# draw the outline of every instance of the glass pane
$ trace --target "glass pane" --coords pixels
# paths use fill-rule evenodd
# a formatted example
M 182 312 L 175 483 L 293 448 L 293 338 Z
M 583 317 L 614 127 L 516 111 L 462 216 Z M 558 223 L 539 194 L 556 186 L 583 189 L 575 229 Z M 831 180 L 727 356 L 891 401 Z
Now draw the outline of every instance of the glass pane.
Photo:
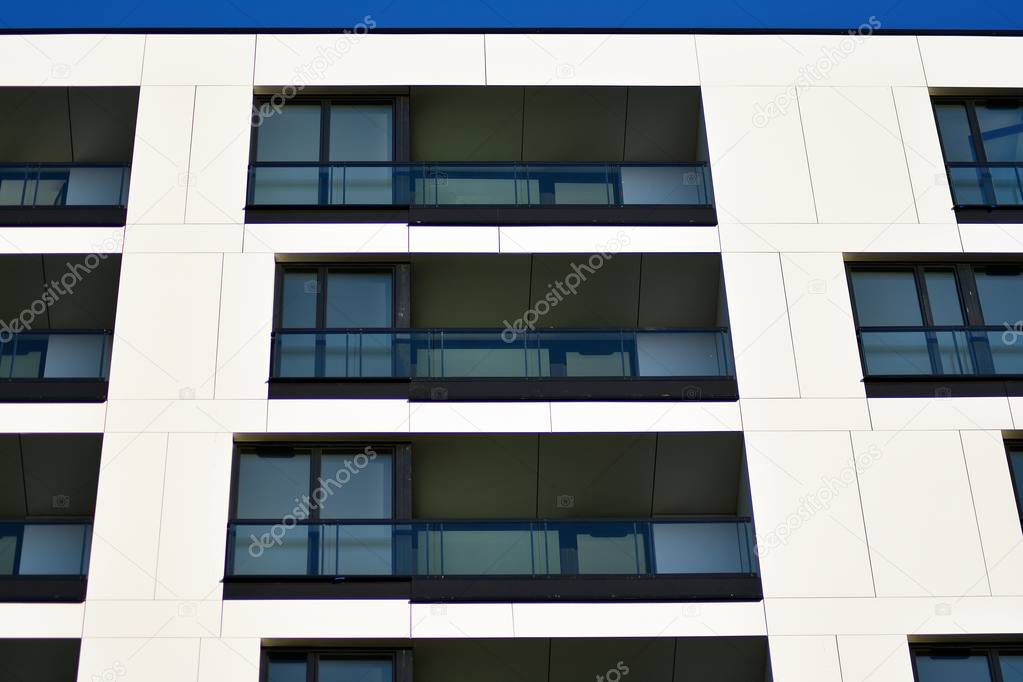
M 976 333 L 972 335 L 986 340 L 986 344 L 989 349 L 994 373 L 1002 375 L 1016 374 L 1023 375 L 1023 332 L 1008 331 Z
M 535 337 L 540 348 L 548 353 L 549 376 L 588 377 L 620 377 L 633 375 L 633 360 L 635 356 L 635 339 L 630 336 L 624 339 L 619 332 L 589 332 L 585 334 L 561 332 L 538 332 Z
M 703 167 L 693 166 L 621 166 L 622 202 L 626 205 L 697 205 L 709 203 L 704 171 Z
M 393 129 L 392 120 L 392 110 L 390 105 L 344 105 L 331 106 L 330 135 L 330 161 L 392 161 L 392 140 Z
M 316 338 L 324 336 L 313 333 L 283 333 L 278 337 L 276 363 L 276 376 L 285 377 L 316 377 Z
M 1000 206 L 1010 206 L 1023 204 L 1023 166 L 1007 168 L 993 167 L 989 168 L 996 204 Z
M 935 325 L 963 325 L 963 318 L 955 273 L 949 270 L 929 270 L 924 273 L 932 319 Z
M 528 575 L 534 572 L 534 563 L 537 559 L 532 534 L 527 524 L 510 524 L 491 524 L 474 528 L 470 526 L 446 528 L 440 532 L 439 545 L 435 554 L 440 564 L 431 566 L 432 573 L 447 575 Z M 537 572 L 542 572 L 542 567 L 537 565 Z
M 45 364 L 43 371 L 44 378 L 98 378 L 106 375 L 106 362 L 109 357 L 110 336 L 96 334 L 54 334 L 47 337 Z
M 1015 483 L 1015 490 L 1017 497 L 1017 504 L 1021 515 L 1023 515 L 1023 451 L 1015 451 L 1010 454 L 1010 464 L 1012 471 L 1013 479 Z
M 331 168 L 330 198 L 329 203 L 339 205 L 391 205 L 395 203 L 394 186 L 394 177 L 403 178 L 404 173 L 396 173 L 392 166 L 372 166 L 347 166 Z
M 748 569 L 744 548 L 740 543 L 740 528 L 736 522 L 707 523 L 653 523 L 654 554 L 656 558 L 656 572 L 662 574 L 711 573 L 738 573 Z
M 961 104 L 936 104 L 935 109 L 946 162 L 968 162 L 976 160 L 974 147 L 965 105 Z
M 66 205 L 97 205 L 116 206 L 123 205 L 122 186 L 126 170 L 120 167 L 84 167 L 69 169 L 69 177 L 66 201 Z
M 416 203 L 428 205 L 505 205 L 528 204 L 529 185 L 518 178 L 518 167 L 506 165 L 438 165 L 425 168 L 423 177 L 416 179 L 415 188 Z
M 281 328 L 317 328 L 317 321 L 316 317 L 318 296 L 317 273 L 313 271 L 291 271 L 284 273 L 281 305 Z
M 268 673 L 267 682 L 306 682 L 306 660 L 281 660 L 270 659 L 268 667 Z
M 860 326 L 922 326 L 922 320 L 913 271 L 853 271 L 851 278 L 859 322 Z
M 939 367 L 938 373 L 944 375 L 978 374 L 979 369 L 974 362 L 968 335 L 962 331 L 940 331 L 933 334 L 935 352 Z
M 1023 682 L 1023 655 L 999 655 L 999 664 L 1001 669 L 1003 682 Z
M 548 533 L 548 554 L 559 557 L 561 575 L 633 575 L 646 572 L 646 546 L 644 534 L 636 532 L 635 523 L 604 523 L 591 525 L 576 523 L 550 523 Z
M 387 328 L 392 325 L 393 313 L 393 291 L 391 272 L 329 272 L 327 281 L 326 326 L 332 328 Z
M 693 332 L 681 333 L 663 332 L 651 333 L 636 333 L 636 349 L 640 376 L 702 377 L 707 376 L 727 376 L 731 374 L 726 348 L 727 338 L 716 332 L 701 333 Z
M 309 525 L 293 525 L 289 523 L 265 524 L 244 524 L 235 527 L 232 575 L 307 575 L 309 571 Z
M 392 490 L 393 486 L 392 469 L 392 455 L 379 454 L 367 448 L 368 452 L 354 454 L 327 454 L 322 457 L 321 476 L 318 488 L 314 491 L 313 498 L 321 507 L 321 517 L 325 519 L 389 519 L 393 513 Z
M 19 569 L 19 573 L 25 575 L 82 575 L 88 547 L 88 534 L 82 525 L 60 524 L 30 524 L 25 526 Z
M 319 184 L 320 172 L 317 167 L 256 167 L 253 171 L 252 204 L 257 205 L 315 205 L 319 203 Z
M 975 272 L 976 285 L 985 324 L 1012 327 L 1023 331 L 1023 272 L 1015 269 L 977 268 Z
M 359 575 L 393 575 L 392 525 L 388 524 L 372 525 L 345 525 L 325 525 L 321 527 L 321 574 L 328 575 L 354 576 Z
M 16 536 L 12 534 L 7 534 L 11 531 L 0 531 L 0 575 L 13 575 L 15 567 L 15 559 L 18 541 Z
M 323 335 L 325 343 L 325 364 L 324 375 L 328 377 L 389 377 L 397 375 L 394 354 L 397 335 L 393 333 L 329 333 Z
M 983 192 L 984 180 L 980 169 L 972 167 L 950 168 L 951 187 L 954 199 L 956 205 L 983 205 L 987 203 Z
M 285 104 L 280 111 L 266 108 L 267 115 L 259 117 L 256 161 L 297 161 L 318 162 L 320 157 L 320 104 Z
M 320 659 L 318 668 L 319 672 L 318 682 L 392 682 L 392 665 L 390 660 L 358 660 L 348 659 L 342 660 Z
M 310 455 L 306 454 L 241 454 L 239 460 L 236 519 L 282 519 L 288 515 L 293 515 L 299 500 L 309 493 L 310 479 Z
M 927 343 L 927 335 L 922 332 L 861 332 L 861 347 L 868 375 L 874 376 L 895 375 L 928 375 L 933 374 Z
M 981 655 L 961 656 L 963 657 L 916 655 L 916 664 L 919 682 L 992 682 L 987 657 Z
M 976 104 L 976 113 L 987 159 L 991 162 L 1023 162 L 1023 106 L 1015 103 L 1007 105 Z
M 600 165 L 578 166 L 543 166 L 537 165 L 526 168 L 528 180 L 537 182 L 538 202 L 531 196 L 531 203 L 566 205 L 608 205 L 616 202 L 614 183 L 609 176 L 607 167 Z

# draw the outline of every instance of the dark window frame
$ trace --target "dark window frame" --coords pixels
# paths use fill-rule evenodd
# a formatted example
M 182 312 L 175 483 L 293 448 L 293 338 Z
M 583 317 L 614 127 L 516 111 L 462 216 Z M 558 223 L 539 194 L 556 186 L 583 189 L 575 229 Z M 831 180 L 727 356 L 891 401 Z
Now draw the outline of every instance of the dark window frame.
M 391 327 L 398 327 L 400 292 L 396 264 L 380 263 L 282 263 L 278 262 L 275 269 L 274 314 L 273 331 L 319 331 L 328 329 L 326 324 L 327 286 L 328 275 L 334 272 L 365 273 L 385 273 L 391 276 L 392 297 Z M 284 308 L 284 300 L 283 291 L 285 275 L 291 272 L 316 272 L 317 278 L 316 327 L 287 327 L 282 325 L 282 315 Z
M 922 394 L 910 389 L 908 395 L 933 395 L 933 385 L 972 382 L 979 385 L 969 391 L 968 395 L 1006 395 L 1007 390 L 1013 395 L 1023 395 L 1023 386 L 1003 386 L 1003 382 L 1019 382 L 1023 375 L 995 374 L 990 362 L 990 350 L 977 356 L 981 371 L 967 375 L 942 374 L 898 375 L 870 375 L 860 339 L 860 333 L 898 327 L 898 325 L 878 326 L 863 325 L 860 319 L 853 279 L 854 272 L 913 272 L 922 325 L 905 325 L 907 330 L 940 331 L 949 327 L 995 327 L 985 320 L 976 280 L 976 271 L 988 268 L 1003 268 L 1023 271 L 1023 263 L 1012 261 L 926 261 L 873 262 L 869 261 L 846 262 L 846 277 L 862 373 L 870 397 L 884 397 L 904 394 L 897 387 L 895 393 L 881 392 L 872 395 L 869 389 L 872 382 L 884 383 L 901 382 L 929 387 Z M 937 270 L 953 271 L 956 278 L 957 294 L 964 325 L 935 325 L 925 278 L 925 272 Z M 936 350 L 931 347 L 932 367 Z
M 269 665 L 272 660 L 306 661 L 306 682 L 319 682 L 318 663 L 322 660 L 390 661 L 392 674 L 392 682 L 412 682 L 411 648 L 343 648 L 333 649 L 319 647 L 315 648 L 277 647 L 271 648 L 263 647 L 260 653 L 260 682 L 269 682 Z
M 976 105 L 990 103 L 1016 103 L 1023 108 L 1023 96 L 1009 95 L 977 96 L 957 96 L 944 95 L 931 97 L 931 106 L 950 189 L 953 183 L 951 169 L 959 164 L 964 167 L 973 164 L 979 165 L 1012 166 L 1012 162 L 992 162 L 988 160 L 976 112 Z M 942 105 L 960 105 L 964 107 L 971 136 L 970 144 L 975 158 L 974 162 L 949 161 L 942 136 L 937 106 Z M 953 207 L 959 222 L 964 223 L 1003 222 L 1023 222 L 1023 207 L 998 205 L 989 182 L 980 184 L 986 204 L 976 205 L 957 205 L 953 196 Z M 1023 164 L 1023 160 L 1016 163 Z
M 1023 481 L 1019 480 L 1016 475 L 1012 460 L 1014 453 L 1023 458 L 1023 441 L 1015 440 L 1009 440 L 1005 442 L 1010 481 L 1021 525 L 1023 528 Z
M 986 656 L 991 677 L 991 682 L 1004 682 L 999 663 L 1000 655 L 1005 654 L 1023 656 L 1023 645 L 1017 643 L 1001 645 L 996 644 L 984 645 L 960 644 L 946 644 L 910 645 L 910 656 L 914 680 L 920 682 L 917 661 L 917 656 L 935 656 L 964 657 L 976 655 Z

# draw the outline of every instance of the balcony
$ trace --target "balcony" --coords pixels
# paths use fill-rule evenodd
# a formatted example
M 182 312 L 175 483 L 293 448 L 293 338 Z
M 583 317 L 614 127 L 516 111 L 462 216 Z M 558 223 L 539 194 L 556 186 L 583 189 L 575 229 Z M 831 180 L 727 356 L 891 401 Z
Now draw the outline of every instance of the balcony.
M 0 88 L 0 103 L 6 114 L 3 128 L 0 132 L 0 224 L 55 226 L 119 226 L 125 224 L 126 210 L 138 99 L 138 88 Z
M 736 395 L 733 360 L 718 259 L 715 255 L 610 254 L 600 255 L 411 256 L 408 263 L 281 263 L 278 280 L 278 322 L 272 336 L 270 397 L 407 397 L 413 400 L 616 399 L 734 400 Z
M 566 637 L 544 638 L 528 637 L 479 639 L 471 636 L 381 640 L 353 639 L 264 641 L 260 664 L 260 679 L 271 682 L 358 680 L 380 682 L 465 682 L 473 679 L 493 682 L 610 680 L 614 682 L 623 679 L 651 682 L 702 680 L 717 682 L 771 682 L 767 636 L 722 636 L 708 632 L 702 637 L 602 637 L 582 638 Z
M 947 164 L 954 204 L 957 211 L 1006 209 L 1023 210 L 1023 163 L 1012 162 L 990 163 L 966 163 L 960 162 Z
M 101 437 L 92 435 L 50 435 L 22 434 L 0 436 L 0 469 L 4 474 L 0 487 L 0 601 L 29 602 L 80 602 L 84 600 L 88 573 L 99 466 Z
M 859 331 L 859 340 L 867 378 L 905 378 L 952 377 L 986 379 L 1023 378 L 1023 345 L 1020 341 L 1023 331 L 1012 328 L 987 326 L 969 327 L 938 326 L 934 327 L 911 327 L 865 328 Z
M 427 86 L 374 92 L 363 89 L 336 89 L 275 105 L 270 91 L 260 93 L 255 104 L 254 137 L 247 196 L 247 222 L 401 222 L 444 225 L 473 224 L 608 224 L 710 225 L 717 224 L 698 88 L 596 87 L 441 87 Z
M 0 296 L 0 402 L 101 402 L 106 400 L 120 264 L 120 255 L 14 255 L 0 256 L 1 281 L 5 286 Z
M 248 204 L 252 206 L 271 207 L 303 206 L 378 209 L 400 208 L 409 210 L 409 223 L 416 224 L 449 222 L 491 224 L 533 223 L 547 219 L 552 223 L 593 222 L 589 217 L 596 211 L 616 210 L 625 217 L 629 208 L 644 208 L 651 219 L 660 212 L 670 224 L 680 209 L 711 214 L 713 209 L 709 169 L 706 164 L 516 163 L 412 163 L 336 162 L 325 164 L 290 162 L 256 162 L 250 169 Z
M 603 434 L 599 435 L 413 436 L 409 445 L 385 441 L 239 442 L 235 465 L 235 501 L 227 531 L 226 598 L 321 597 L 398 597 L 426 601 L 661 599 L 759 599 L 761 593 L 750 506 L 745 491 L 741 439 L 734 434 Z M 283 504 L 295 500 L 314 500 L 300 515 Z M 309 490 L 310 476 L 319 483 Z

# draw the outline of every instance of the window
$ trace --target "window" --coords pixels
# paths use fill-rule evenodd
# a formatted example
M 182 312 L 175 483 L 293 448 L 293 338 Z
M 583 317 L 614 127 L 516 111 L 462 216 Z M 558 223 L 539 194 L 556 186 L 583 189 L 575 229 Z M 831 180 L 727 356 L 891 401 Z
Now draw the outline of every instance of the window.
M 392 205 L 392 164 L 395 154 L 393 104 L 389 101 L 362 101 L 296 100 L 276 108 L 257 102 L 256 107 L 260 114 L 255 120 L 253 131 L 253 170 L 250 183 L 250 205 L 306 206 L 334 204 Z
M 1021 524 L 1023 524 L 1023 443 L 1011 443 L 1008 448 L 1009 466 L 1011 479 L 1021 520 Z
M 266 674 L 266 682 L 390 682 L 394 679 L 395 655 L 387 652 L 369 654 L 309 653 L 266 653 L 264 663 Z
M 934 109 L 955 204 L 959 207 L 977 206 L 992 207 L 1023 207 L 1023 99 L 954 99 L 940 98 L 935 100 Z
M 916 647 L 913 652 L 913 663 L 917 682 L 1023 682 L 1023 648 L 1015 647 Z
M 857 264 L 850 267 L 850 285 L 865 376 L 869 378 L 886 377 L 995 377 L 1023 375 L 1023 267 L 1007 264 L 978 264 L 972 265 L 935 263 L 896 265 Z
M 389 331 L 395 324 L 394 271 L 390 268 L 339 266 L 282 268 L 279 279 L 277 327 L 274 345 L 274 376 L 292 378 L 329 377 L 389 377 L 394 375 L 393 332 Z M 365 333 L 367 329 L 381 329 L 380 333 Z
M 385 448 L 331 447 L 288 448 L 253 447 L 240 449 L 236 456 L 232 518 L 234 522 L 229 551 L 229 574 L 234 575 L 377 575 L 392 573 L 391 526 L 389 522 L 394 516 L 393 453 Z

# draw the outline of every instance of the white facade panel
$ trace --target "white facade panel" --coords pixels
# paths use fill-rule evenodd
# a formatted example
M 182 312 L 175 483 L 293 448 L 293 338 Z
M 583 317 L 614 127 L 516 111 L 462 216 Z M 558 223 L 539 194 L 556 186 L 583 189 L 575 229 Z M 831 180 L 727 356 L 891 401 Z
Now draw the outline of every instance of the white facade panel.
M 516 637 L 696 637 L 719 636 L 752 636 L 765 635 L 763 605 L 759 602 L 698 602 L 694 603 L 613 603 L 546 604 L 514 603 L 513 608 Z
M 253 62 L 256 39 L 254 35 L 173 35 L 157 34 L 147 36 L 142 81 L 144 85 L 251 85 L 253 81 Z
M 373 34 L 358 31 L 348 34 L 262 34 L 257 36 L 255 67 L 255 85 L 317 87 L 349 85 L 485 85 L 484 40 L 482 35 L 461 34 L 457 35 L 433 34 L 425 35 Z
M 953 223 L 933 224 L 900 223 L 850 224 L 759 224 L 727 222 L 724 218 L 719 226 L 723 251 L 806 253 L 835 252 L 857 253 L 942 252 L 961 252 L 963 247 L 959 230 L 972 226 L 959 226 Z
M 410 604 L 402 600 L 339 600 L 321 599 L 317 600 L 231 600 L 224 602 L 222 632 L 224 637 L 298 638 L 302 637 L 343 638 L 408 638 L 410 634 Z
M 180 223 L 184 221 L 195 88 L 187 86 L 144 86 L 140 91 L 128 202 L 127 220 L 129 224 L 140 223 L 153 223 L 157 224 Z
M 390 432 L 399 433 L 409 431 L 409 402 L 402 400 L 343 400 L 310 400 L 286 399 L 269 401 L 266 430 L 275 433 L 299 433 Z
M 408 234 L 409 252 L 458 253 L 496 253 L 500 251 L 499 228 L 495 226 L 459 226 L 410 226 Z
M 486 75 L 488 85 L 616 85 L 679 86 L 700 84 L 694 39 L 689 35 L 549 34 L 487 34 L 486 39 Z
M 757 535 L 758 551 L 765 597 L 859 597 L 875 596 L 865 536 L 857 476 L 857 470 L 873 463 L 871 456 L 853 453 L 848 433 L 816 433 L 810 432 L 758 433 L 746 432 L 746 455 Z
M 836 431 L 869 430 L 871 426 L 866 398 L 840 398 L 834 399 L 806 398 L 798 399 L 792 398 L 752 399 L 740 398 L 744 429 L 751 431 L 790 431 L 810 428 L 823 431 Z
M 883 87 L 828 87 L 824 88 L 807 88 L 799 92 L 799 103 L 818 218 L 823 223 L 848 222 L 883 223 L 920 222 L 907 169 L 907 160 L 891 88 Z
M 186 223 L 209 224 L 214 223 L 243 224 L 252 118 L 252 86 L 196 87 L 195 106 L 187 183 Z
M 155 593 L 168 434 L 155 433 L 109 434 L 104 435 L 90 563 L 87 600 L 117 599 L 154 599 Z
M 24 638 L 80 638 L 83 630 L 84 604 L 40 604 L 6 603 L 0 605 L 0 637 L 7 639 Z
M 973 502 L 959 436 L 957 432 L 874 432 L 852 433 L 855 452 L 868 454 L 873 463 L 858 475 L 876 590 L 878 597 L 990 595 Z
M 717 226 L 544 226 L 539 229 L 535 226 L 500 226 L 500 252 L 505 253 L 575 253 L 598 252 L 651 253 L 664 252 L 691 253 L 720 252 Z
M 0 433 L 103 433 L 106 415 L 106 405 L 93 403 L 6 403 L 0 405 Z
M 274 253 L 302 253 L 307 254 L 330 253 L 401 253 L 409 251 L 409 228 L 406 224 L 383 223 L 364 224 L 246 224 L 243 249 L 247 252 Z
M 894 635 L 854 636 L 846 635 L 838 637 L 839 656 L 841 661 L 843 681 L 848 682 L 865 682 L 869 679 L 873 682 L 914 682 L 912 667 L 906 636 Z
M 225 254 L 223 280 L 221 292 L 220 313 L 215 386 L 214 394 L 217 399 L 265 399 L 268 393 L 266 379 L 270 366 L 271 340 L 270 336 L 273 325 L 275 262 L 270 254 Z
M 511 602 L 501 604 L 411 604 L 411 637 L 416 638 L 489 638 L 514 636 L 514 622 Z
M 950 189 L 929 92 L 925 87 L 893 87 L 893 91 L 899 123 L 899 131 L 902 136 L 918 216 L 921 223 L 956 223 Z
M 697 35 L 696 42 L 703 85 L 740 86 L 786 85 L 795 88 L 818 86 L 924 85 L 924 78 L 915 38 L 911 36 L 878 36 L 869 34 L 881 27 L 881 22 L 872 17 L 866 18 L 859 33 L 836 35 Z
M 853 318 L 844 262 L 840 253 L 823 254 L 782 254 L 781 261 L 801 395 L 805 398 L 862 398 L 865 394 L 862 382 L 863 377 Z
M 740 396 L 747 398 L 791 398 L 800 397 L 785 289 L 779 256 L 775 254 L 749 254 L 729 253 L 722 256 L 724 281 L 728 299 L 730 330 Z
M 923 64 L 927 77 L 927 84 L 933 88 L 1016 88 L 1023 87 L 1023 73 L 1016 67 L 1023 59 L 1023 37 L 951 36 L 920 36 L 918 40 Z
M 936 396 L 912 398 L 869 398 L 868 402 L 872 423 L 876 430 L 943 430 L 962 429 L 966 430 L 1012 428 L 1013 423 L 1008 400 L 1002 397 L 946 397 L 947 388 L 935 386 Z
M 216 254 L 126 254 L 122 260 L 117 312 L 117 322 L 112 354 L 110 389 L 110 398 L 177 399 L 203 399 L 212 397 L 216 363 L 217 330 L 220 308 L 219 296 L 223 256 Z
M 843 682 L 836 637 L 831 636 L 770 636 L 769 643 L 772 678 L 781 682 Z
M 17 86 L 33 87 L 40 86 L 138 86 L 141 80 L 145 35 L 79 34 L 75 35 L 0 35 L 0 63 L 18 68 L 5 68 L 0 75 L 0 87 Z
M 154 638 L 150 637 L 118 638 L 87 637 L 82 640 L 77 682 L 91 682 L 112 677 L 123 682 L 180 682 L 194 679 L 199 665 L 200 643 L 199 638 Z
M 41 227 L 33 226 L 30 230 L 23 227 L 14 227 L 0 228 L 0 254 L 39 253 L 77 253 L 98 254 L 121 253 L 124 244 L 125 227 Z
M 130 253 L 229 253 L 242 251 L 243 226 L 230 224 L 181 224 L 163 225 L 135 224 L 125 228 L 124 251 Z
M 592 402 L 588 403 L 566 402 L 550 403 L 550 419 L 553 432 L 599 432 L 678 431 L 738 431 L 742 428 L 740 412 L 737 404 L 732 402 Z
M 723 223 L 816 223 L 817 219 L 798 103 L 784 87 L 753 87 L 705 86 L 701 90 L 718 219 Z
M 149 600 L 143 601 L 121 600 L 92 600 L 85 606 L 84 637 L 122 638 L 145 637 L 157 639 L 192 637 L 206 637 L 219 635 L 222 602 L 218 599 L 210 601 Z

